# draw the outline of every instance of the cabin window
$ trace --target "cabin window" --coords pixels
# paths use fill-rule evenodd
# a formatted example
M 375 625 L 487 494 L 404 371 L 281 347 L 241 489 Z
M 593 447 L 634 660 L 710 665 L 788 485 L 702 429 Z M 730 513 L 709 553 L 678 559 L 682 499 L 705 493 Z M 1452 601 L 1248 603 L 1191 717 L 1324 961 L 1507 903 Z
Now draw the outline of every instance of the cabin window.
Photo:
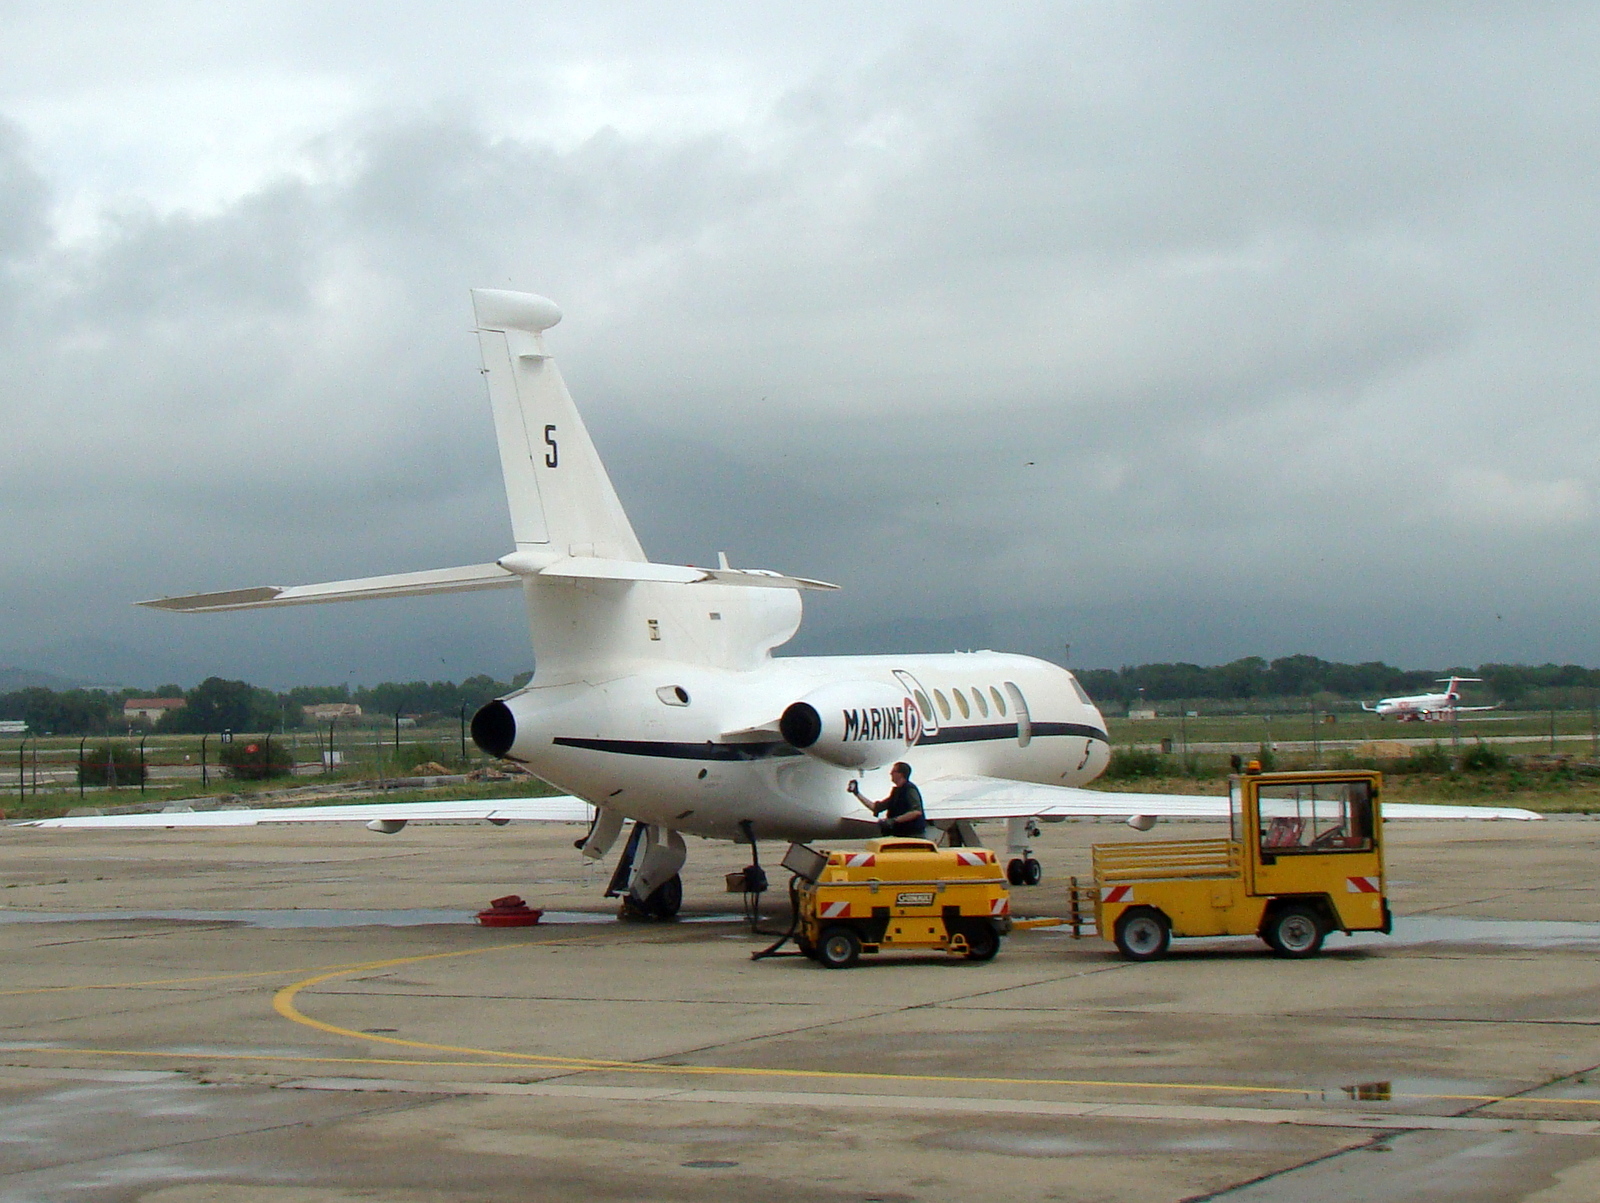
M 960 714 L 964 719 L 970 717 L 971 711 L 964 692 L 959 688 L 952 688 L 952 694 L 955 705 Z
M 990 693 L 996 710 L 999 715 L 1003 717 L 1007 715 L 1007 708 L 1005 698 L 997 687 L 990 687 Z
M 944 694 L 936 688 L 933 692 L 939 711 L 943 719 L 948 720 L 951 718 L 951 708 L 949 703 Z
M 932 719 L 932 710 L 927 696 L 920 688 L 914 691 L 915 701 L 924 721 L 928 721 Z
M 989 711 L 988 705 L 981 687 L 973 687 L 971 691 L 973 699 L 979 713 L 983 717 L 988 717 Z

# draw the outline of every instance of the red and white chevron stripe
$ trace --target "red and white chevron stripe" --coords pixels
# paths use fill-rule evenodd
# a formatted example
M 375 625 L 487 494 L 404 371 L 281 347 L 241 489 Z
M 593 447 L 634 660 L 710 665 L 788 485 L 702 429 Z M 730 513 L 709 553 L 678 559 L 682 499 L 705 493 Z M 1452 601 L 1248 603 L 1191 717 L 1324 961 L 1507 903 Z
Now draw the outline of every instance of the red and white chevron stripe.
M 824 904 L 821 913 L 822 918 L 832 918 L 849 917 L 850 911 L 850 905 L 848 901 L 832 901 Z
M 1380 883 L 1378 878 L 1367 876 L 1355 876 L 1347 878 L 1347 892 L 1355 894 L 1373 894 L 1380 893 Z
M 991 907 L 991 916 L 1006 916 L 1009 912 L 1009 896 L 1003 895 L 993 900 Z
M 1126 885 L 1104 887 L 1101 900 L 1106 903 L 1116 903 L 1130 901 L 1134 887 Z
M 989 856 L 987 852 L 979 850 L 956 849 L 957 863 L 966 866 L 979 866 L 987 863 Z
M 871 853 L 859 852 L 848 854 L 845 861 L 846 867 L 875 867 L 875 855 Z

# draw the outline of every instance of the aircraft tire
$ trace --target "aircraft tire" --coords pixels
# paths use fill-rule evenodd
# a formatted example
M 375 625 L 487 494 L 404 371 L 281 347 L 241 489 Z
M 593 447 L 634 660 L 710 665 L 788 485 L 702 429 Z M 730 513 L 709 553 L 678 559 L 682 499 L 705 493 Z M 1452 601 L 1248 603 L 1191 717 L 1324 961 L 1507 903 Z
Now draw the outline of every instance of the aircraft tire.
M 1024 885 L 1026 878 L 1026 864 L 1022 858 L 1013 858 L 1007 865 L 1006 874 L 1009 884 L 1016 886 Z
M 675 919 L 680 911 L 683 899 L 683 887 L 680 875 L 675 874 L 649 895 L 645 901 L 645 908 L 653 918 L 664 920 Z
M 815 959 L 826 968 L 841 969 L 855 965 L 860 958 L 862 945 L 859 936 L 852 928 L 840 925 L 835 925 L 822 929 L 815 952 Z
M 1152 961 L 1165 956 L 1170 947 L 1171 928 L 1169 920 L 1160 910 L 1150 907 L 1134 907 L 1124 912 L 1115 923 L 1114 942 L 1123 958 L 1132 961 Z
M 1024 860 L 1024 884 L 1031 886 L 1038 886 L 1042 879 L 1042 864 L 1037 860 L 1031 857 Z

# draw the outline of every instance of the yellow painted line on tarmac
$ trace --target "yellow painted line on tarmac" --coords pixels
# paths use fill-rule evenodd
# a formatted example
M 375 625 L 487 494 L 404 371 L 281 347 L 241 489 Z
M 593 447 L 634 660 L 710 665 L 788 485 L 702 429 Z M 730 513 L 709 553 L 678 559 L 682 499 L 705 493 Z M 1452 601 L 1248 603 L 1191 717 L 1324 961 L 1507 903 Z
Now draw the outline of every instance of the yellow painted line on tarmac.
M 350 973 L 470 955 L 498 949 L 470 949 L 456 952 L 397 958 L 316 974 L 281 988 L 273 998 L 273 1010 L 290 1021 L 331 1035 L 419 1050 L 486 1058 L 483 1062 L 468 1063 L 488 1066 L 491 1060 L 510 1058 L 510 1064 L 522 1067 L 541 1067 L 567 1072 L 603 1072 L 648 1075 L 724 1076 L 766 1078 L 800 1078 L 839 1081 L 995 1085 L 1263 1094 L 1307 1097 L 1308 1089 L 1232 1083 L 1186 1083 L 959 1075 L 910 1074 L 886 1072 L 814 1070 L 791 1068 L 685 1065 L 520 1053 L 422 1041 L 359 1031 L 312 1018 L 299 1009 L 295 1000 L 302 991 Z M 1390 1098 L 1495 1103 L 1510 1101 L 1515 1096 L 1395 1092 Z M 1600 1100 L 1562 1100 L 1558 1102 L 1600 1105 Z

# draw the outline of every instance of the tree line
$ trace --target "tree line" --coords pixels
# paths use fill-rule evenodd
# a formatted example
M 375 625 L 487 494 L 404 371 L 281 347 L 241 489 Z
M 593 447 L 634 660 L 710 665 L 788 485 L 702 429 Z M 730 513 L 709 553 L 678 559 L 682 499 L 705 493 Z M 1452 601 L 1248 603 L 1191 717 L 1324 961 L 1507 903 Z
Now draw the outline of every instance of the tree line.
M 1097 704 L 1124 706 L 1141 697 L 1150 702 L 1204 701 L 1242 704 L 1306 699 L 1329 704 L 1435 690 L 1436 679 L 1453 675 L 1483 678 L 1473 696 L 1514 706 L 1589 706 L 1600 690 L 1600 669 L 1550 664 L 1535 666 L 1501 664 L 1406 670 L 1375 661 L 1345 665 L 1305 654 L 1272 659 L 1248 657 L 1212 667 L 1180 662 L 1077 670 L 1076 675 Z M 212 677 L 190 690 L 168 683 L 151 690 L 130 688 L 116 691 L 30 687 L 0 695 L 0 719 L 24 719 L 33 733 L 96 735 L 126 730 L 123 703 L 133 697 L 184 697 L 186 705 L 162 718 L 156 730 L 175 733 L 294 730 L 306 727 L 305 706 L 346 702 L 359 704 L 367 716 L 409 715 L 424 720 L 469 715 L 483 704 L 526 683 L 531 673 L 520 673 L 507 683 L 482 673 L 460 682 L 387 682 L 369 686 L 302 686 L 280 693 L 237 680 Z
M 154 690 L 131 688 L 114 691 L 78 689 L 56 690 L 37 686 L 0 694 L 0 719 L 24 720 L 32 734 L 95 735 L 124 731 L 130 726 L 123 713 L 124 703 L 133 698 L 184 698 L 185 706 L 167 713 L 153 728 L 159 732 L 204 734 L 230 730 L 243 732 L 290 731 L 308 726 L 305 707 L 323 703 L 356 703 L 367 716 L 391 716 L 397 713 L 418 719 L 455 718 L 464 711 L 468 716 L 483 704 L 524 684 L 531 674 L 523 672 L 507 683 L 483 673 L 460 682 L 388 682 L 368 687 L 332 686 L 302 686 L 280 693 L 241 681 L 212 677 L 187 690 L 176 684 L 163 684 Z
M 1111 669 L 1082 669 L 1074 673 L 1097 703 L 1129 703 L 1142 696 L 1146 701 L 1218 701 L 1242 703 L 1286 699 L 1313 699 L 1324 703 L 1370 701 L 1382 697 L 1441 690 L 1438 679 L 1454 676 L 1482 678 L 1483 684 L 1469 687 L 1474 696 L 1510 705 L 1589 705 L 1595 690 L 1600 690 L 1600 669 L 1550 664 L 1535 666 L 1493 663 L 1406 671 L 1378 661 L 1342 665 L 1305 654 L 1271 659 L 1247 657 L 1214 667 L 1183 663 L 1155 663 Z

